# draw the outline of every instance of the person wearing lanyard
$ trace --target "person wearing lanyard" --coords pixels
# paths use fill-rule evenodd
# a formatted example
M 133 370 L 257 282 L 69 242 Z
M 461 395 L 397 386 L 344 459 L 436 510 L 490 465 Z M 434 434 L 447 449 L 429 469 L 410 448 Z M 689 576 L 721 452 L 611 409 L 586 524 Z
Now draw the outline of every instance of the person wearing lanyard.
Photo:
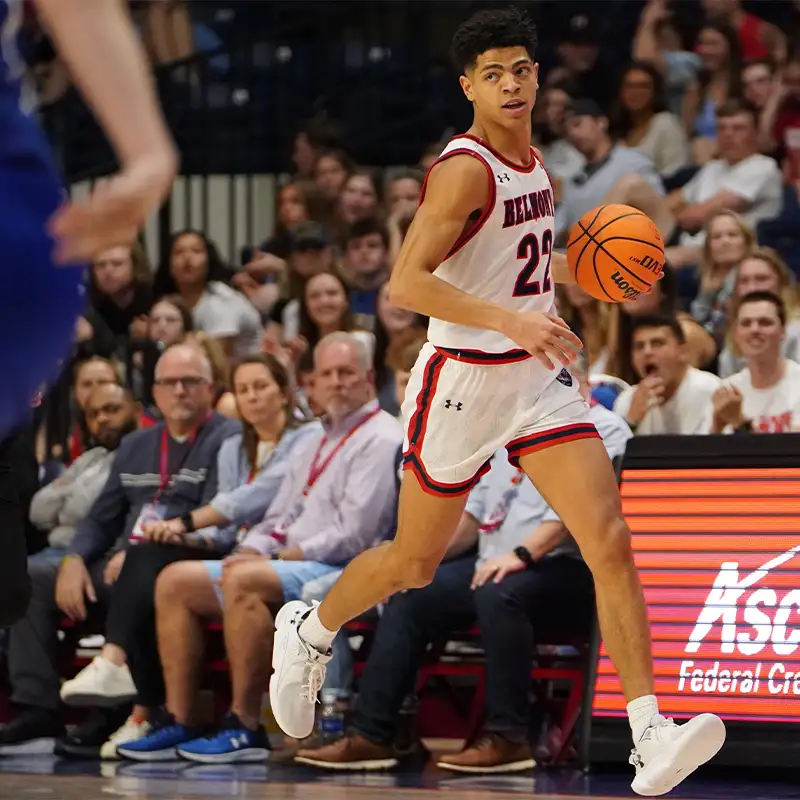
M 161 506 L 164 516 L 179 516 L 208 502 L 217 493 L 216 458 L 221 442 L 241 429 L 239 423 L 212 413 L 211 369 L 206 358 L 193 346 L 177 345 L 167 350 L 157 364 L 155 395 L 164 421 L 155 426 L 128 434 L 120 443 L 111 466 L 109 478 L 87 516 L 79 522 L 67 554 L 59 564 L 31 566 L 33 601 L 25 619 L 11 629 L 9 662 L 13 696 L 24 711 L 0 733 L 0 750 L 12 754 L 32 745 L 53 749 L 53 739 L 64 733 L 58 715 L 60 681 L 54 662 L 60 613 L 76 621 L 102 616 L 108 608 L 105 631 L 108 647 L 88 672 L 95 681 L 110 682 L 115 702 L 121 703 L 149 687 L 135 686 L 125 662 L 127 654 L 137 664 L 158 663 L 154 632 L 145 632 L 153 613 L 153 589 L 157 573 L 173 559 L 208 556 L 208 551 L 135 542 L 142 516 Z
M 526 703 L 536 644 L 542 641 L 542 631 L 588 633 L 594 608 L 592 576 L 563 524 L 520 469 L 510 464 L 504 450 L 496 453 L 490 470 L 470 493 L 466 508 L 446 556 L 430 586 L 394 595 L 383 610 L 363 674 L 349 734 L 337 741 L 313 748 L 301 749 L 294 755 L 297 762 L 326 769 L 386 768 L 398 763 L 394 747 L 404 698 L 414 691 L 416 676 L 430 642 L 445 639 L 448 633 L 478 624 L 486 656 L 487 720 L 483 735 L 460 753 L 441 757 L 437 766 L 454 771 L 503 773 L 529 769 L 535 764 L 529 739 L 531 707 Z M 597 404 L 589 413 L 611 457 L 620 455 L 632 434 L 623 419 Z M 473 552 L 478 541 L 477 561 Z
M 306 582 L 339 569 L 353 556 L 391 535 L 396 517 L 396 459 L 402 443 L 400 423 L 377 406 L 370 354 L 361 340 L 344 332 L 325 336 L 315 350 L 316 393 L 325 411 L 324 421 L 297 447 L 287 474 L 263 521 L 248 532 L 235 554 L 222 562 L 172 564 L 159 578 L 156 594 L 159 651 L 165 670 L 167 716 L 161 719 L 148 737 L 118 746 L 120 757 L 144 761 L 174 757 L 215 763 L 264 760 L 270 745 L 260 723 L 261 702 L 270 667 L 273 614 L 283 603 L 298 599 Z M 204 620 L 223 618 L 232 685 L 232 712 L 221 721 L 217 735 L 198 739 L 197 698 L 201 670 Z

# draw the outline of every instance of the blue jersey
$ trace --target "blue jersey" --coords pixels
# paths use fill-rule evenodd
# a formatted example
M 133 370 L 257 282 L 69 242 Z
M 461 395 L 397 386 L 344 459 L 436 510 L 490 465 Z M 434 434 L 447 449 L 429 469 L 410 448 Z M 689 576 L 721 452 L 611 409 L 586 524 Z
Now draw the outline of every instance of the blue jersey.
M 52 162 L 50 146 L 34 118 L 21 107 L 21 89 L 25 71 L 19 40 L 24 10 L 22 0 L 0 0 L 0 437 L 9 428 L 25 419 L 33 396 L 42 384 L 55 378 L 71 347 L 76 319 L 83 311 L 82 270 L 74 267 L 56 267 L 52 258 L 54 243 L 46 231 L 48 221 L 63 201 L 65 196 Z

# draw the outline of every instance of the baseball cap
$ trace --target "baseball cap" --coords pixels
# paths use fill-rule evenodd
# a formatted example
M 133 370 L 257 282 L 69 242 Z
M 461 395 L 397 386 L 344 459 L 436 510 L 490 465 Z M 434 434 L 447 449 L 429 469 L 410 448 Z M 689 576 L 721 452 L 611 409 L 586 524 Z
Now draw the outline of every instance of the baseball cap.
M 568 106 L 567 113 L 571 116 L 578 116 L 605 117 L 608 115 L 602 109 L 597 102 L 589 98 L 580 98 L 572 101 Z
M 307 250 L 322 249 L 326 247 L 330 244 L 330 239 L 324 226 L 315 221 L 306 221 L 298 224 L 292 232 L 291 245 L 291 250 Z
M 576 14 L 569 18 L 561 33 L 559 38 L 561 42 L 569 43 L 577 45 L 593 45 L 598 44 L 598 38 L 597 23 L 585 14 Z

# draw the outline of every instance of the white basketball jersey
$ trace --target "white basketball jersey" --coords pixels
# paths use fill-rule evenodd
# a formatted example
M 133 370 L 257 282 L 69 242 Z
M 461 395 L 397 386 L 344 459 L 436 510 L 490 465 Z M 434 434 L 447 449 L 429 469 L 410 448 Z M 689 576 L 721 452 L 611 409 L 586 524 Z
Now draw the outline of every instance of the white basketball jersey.
M 468 154 L 484 163 L 490 181 L 488 202 L 459 238 L 445 259 L 434 272 L 437 277 L 474 296 L 517 311 L 537 310 L 547 312 L 554 311 L 554 284 L 550 271 L 554 232 L 554 201 L 551 183 L 545 170 L 532 151 L 530 165 L 522 166 L 510 162 L 481 140 L 469 134 L 461 134 L 450 141 L 437 162 L 459 154 Z M 437 347 L 480 354 L 499 356 L 520 352 L 519 345 L 497 332 L 455 324 L 430 318 L 428 340 Z

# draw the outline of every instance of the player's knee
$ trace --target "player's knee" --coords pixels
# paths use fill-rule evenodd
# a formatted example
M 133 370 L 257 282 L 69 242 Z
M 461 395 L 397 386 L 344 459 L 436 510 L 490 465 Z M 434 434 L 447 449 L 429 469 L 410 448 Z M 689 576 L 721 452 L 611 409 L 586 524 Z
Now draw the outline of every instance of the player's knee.
M 586 562 L 595 576 L 606 574 L 616 574 L 620 567 L 627 567 L 633 558 L 630 529 L 621 514 L 611 518 L 601 529 L 590 544 L 582 548 L 583 555 Z
M 409 554 L 404 552 L 402 548 L 393 542 L 386 548 L 387 574 L 393 576 L 392 593 L 404 590 L 423 588 L 431 583 L 438 567 L 439 561 L 426 555 Z
M 12 587 L 7 591 L 0 592 L 0 628 L 10 627 L 20 620 L 26 615 L 32 595 L 32 585 L 26 573 L 25 579 L 17 585 Z

